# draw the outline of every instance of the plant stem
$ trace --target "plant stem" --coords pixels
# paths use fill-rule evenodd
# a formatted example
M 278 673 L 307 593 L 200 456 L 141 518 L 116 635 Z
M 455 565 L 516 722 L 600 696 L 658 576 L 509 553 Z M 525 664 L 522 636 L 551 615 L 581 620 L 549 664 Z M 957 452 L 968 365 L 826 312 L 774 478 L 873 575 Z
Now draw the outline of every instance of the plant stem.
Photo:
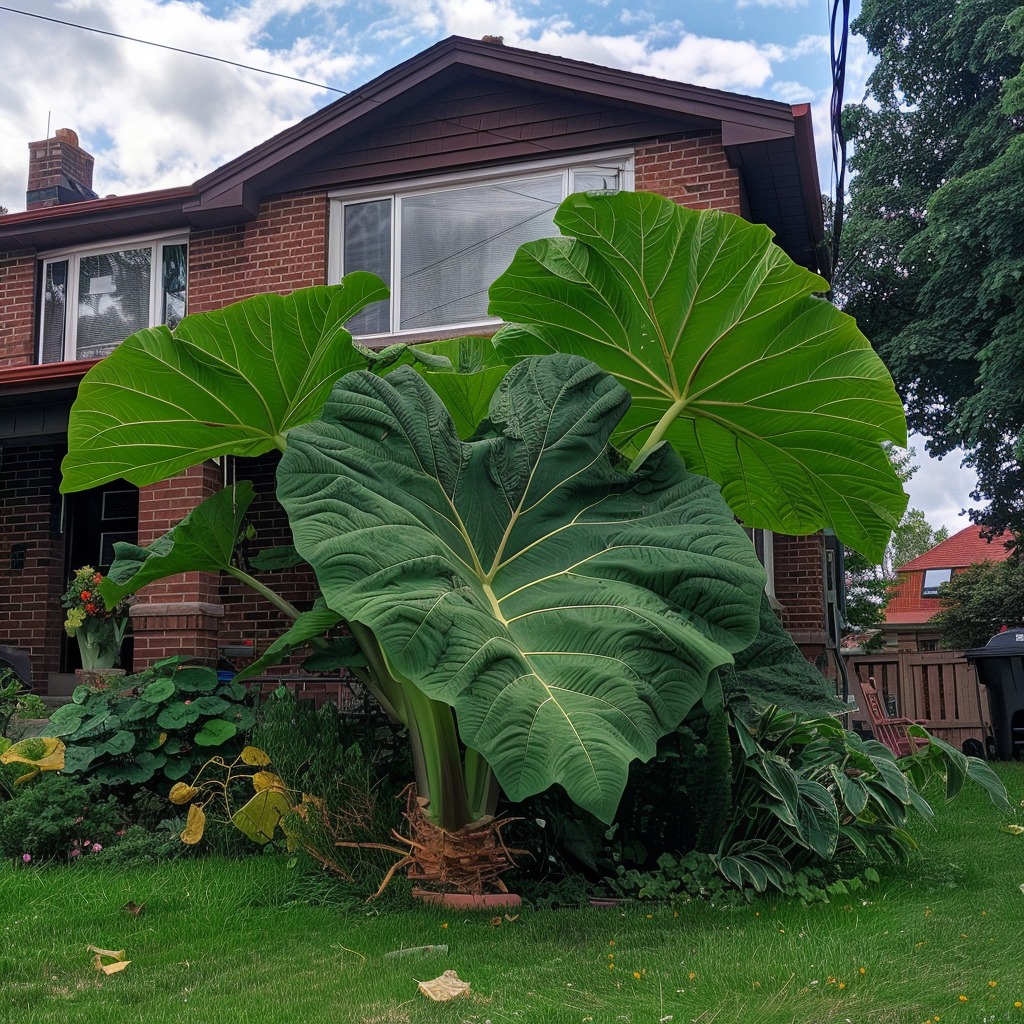
M 235 566 L 229 564 L 225 571 L 253 589 L 286 615 L 293 619 L 297 619 L 301 612 L 288 601 L 246 572 Z
M 667 409 L 653 429 L 647 440 L 630 464 L 630 470 L 634 472 L 640 467 L 651 451 L 663 441 L 668 431 L 688 403 L 685 398 L 679 398 Z

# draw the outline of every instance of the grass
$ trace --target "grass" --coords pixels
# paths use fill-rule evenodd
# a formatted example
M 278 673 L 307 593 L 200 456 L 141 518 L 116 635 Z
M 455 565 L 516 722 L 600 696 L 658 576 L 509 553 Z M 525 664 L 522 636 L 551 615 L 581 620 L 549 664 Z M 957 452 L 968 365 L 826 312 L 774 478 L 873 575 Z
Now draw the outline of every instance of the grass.
M 897 1024 L 1023 1021 L 1024 955 L 1020 924 L 1024 916 L 1024 837 L 999 831 L 1012 820 L 973 790 L 940 811 L 936 829 L 918 827 L 923 853 L 907 870 L 889 871 L 882 884 L 853 898 L 813 906 L 771 898 L 744 906 L 651 905 L 619 910 L 528 911 L 494 926 L 487 914 L 452 915 L 425 909 L 311 906 L 289 903 L 303 883 L 276 857 L 168 863 L 165 867 L 115 871 L 98 865 L 53 869 L 0 868 L 0 1022 L 247 1024 L 364 1022 L 368 1024 L 542 1024 L 711 1024 Z M 430 1005 L 415 985 L 450 968 L 472 984 L 471 998 Z M 86 945 L 126 950 L 132 965 L 110 978 L 94 972 Z M 1016 807 L 1024 800 L 1024 765 L 998 766 Z M 449 953 L 387 959 L 392 949 L 446 943 Z M 120 908 L 129 900 L 147 904 L 142 916 L 131 917 Z

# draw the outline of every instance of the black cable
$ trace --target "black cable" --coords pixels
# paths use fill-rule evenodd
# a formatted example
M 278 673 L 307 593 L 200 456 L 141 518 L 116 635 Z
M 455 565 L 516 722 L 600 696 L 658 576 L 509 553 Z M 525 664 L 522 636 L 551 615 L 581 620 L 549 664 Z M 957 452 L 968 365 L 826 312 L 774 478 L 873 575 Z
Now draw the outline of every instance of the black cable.
M 344 95 L 348 95 L 346 91 L 286 74 L 275 72 L 207 54 L 129 36 L 98 28 L 79 24 L 43 15 L 11 8 L 0 5 L 0 10 L 25 16 L 122 40 L 135 42 L 179 53 L 226 64 L 239 68 L 286 79 Z
M 845 204 L 845 185 L 847 154 L 847 141 L 842 124 L 842 110 L 846 68 L 850 10 L 850 0 L 832 0 L 830 27 L 832 88 L 830 110 L 833 170 L 835 177 L 835 194 L 833 212 L 831 263 L 833 279 L 838 265 Z M 841 14 L 841 25 L 837 43 L 837 24 Z

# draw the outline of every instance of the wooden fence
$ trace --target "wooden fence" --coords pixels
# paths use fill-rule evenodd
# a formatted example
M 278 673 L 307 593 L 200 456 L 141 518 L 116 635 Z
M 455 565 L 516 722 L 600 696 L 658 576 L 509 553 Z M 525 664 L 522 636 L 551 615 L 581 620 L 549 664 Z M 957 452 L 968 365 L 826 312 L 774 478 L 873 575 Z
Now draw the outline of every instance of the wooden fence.
M 987 695 L 979 683 L 973 666 L 957 651 L 930 652 L 896 651 L 849 657 L 847 663 L 852 692 L 858 707 L 863 707 L 859 684 L 874 676 L 879 694 L 892 713 L 915 720 L 924 720 L 930 732 L 960 750 L 968 739 L 978 740 L 984 747 L 986 738 L 992 734 Z M 866 716 L 853 712 L 853 728 L 860 728 L 861 721 L 867 729 Z

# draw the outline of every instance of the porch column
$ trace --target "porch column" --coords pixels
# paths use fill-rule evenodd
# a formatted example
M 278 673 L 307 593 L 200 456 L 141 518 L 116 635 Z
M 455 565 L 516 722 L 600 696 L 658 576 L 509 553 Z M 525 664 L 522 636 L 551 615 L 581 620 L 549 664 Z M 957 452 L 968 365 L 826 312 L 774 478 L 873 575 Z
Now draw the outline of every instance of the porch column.
M 215 574 L 192 572 L 177 575 L 150 585 L 142 590 L 130 613 L 134 639 L 134 669 L 138 671 L 159 659 L 175 655 L 195 657 L 208 664 L 216 664 L 218 651 L 219 625 L 225 611 L 219 599 L 219 579 Z M 210 462 L 189 469 L 174 478 L 141 488 L 139 495 L 139 545 L 146 546 L 168 531 L 185 515 L 223 485 L 222 467 Z

